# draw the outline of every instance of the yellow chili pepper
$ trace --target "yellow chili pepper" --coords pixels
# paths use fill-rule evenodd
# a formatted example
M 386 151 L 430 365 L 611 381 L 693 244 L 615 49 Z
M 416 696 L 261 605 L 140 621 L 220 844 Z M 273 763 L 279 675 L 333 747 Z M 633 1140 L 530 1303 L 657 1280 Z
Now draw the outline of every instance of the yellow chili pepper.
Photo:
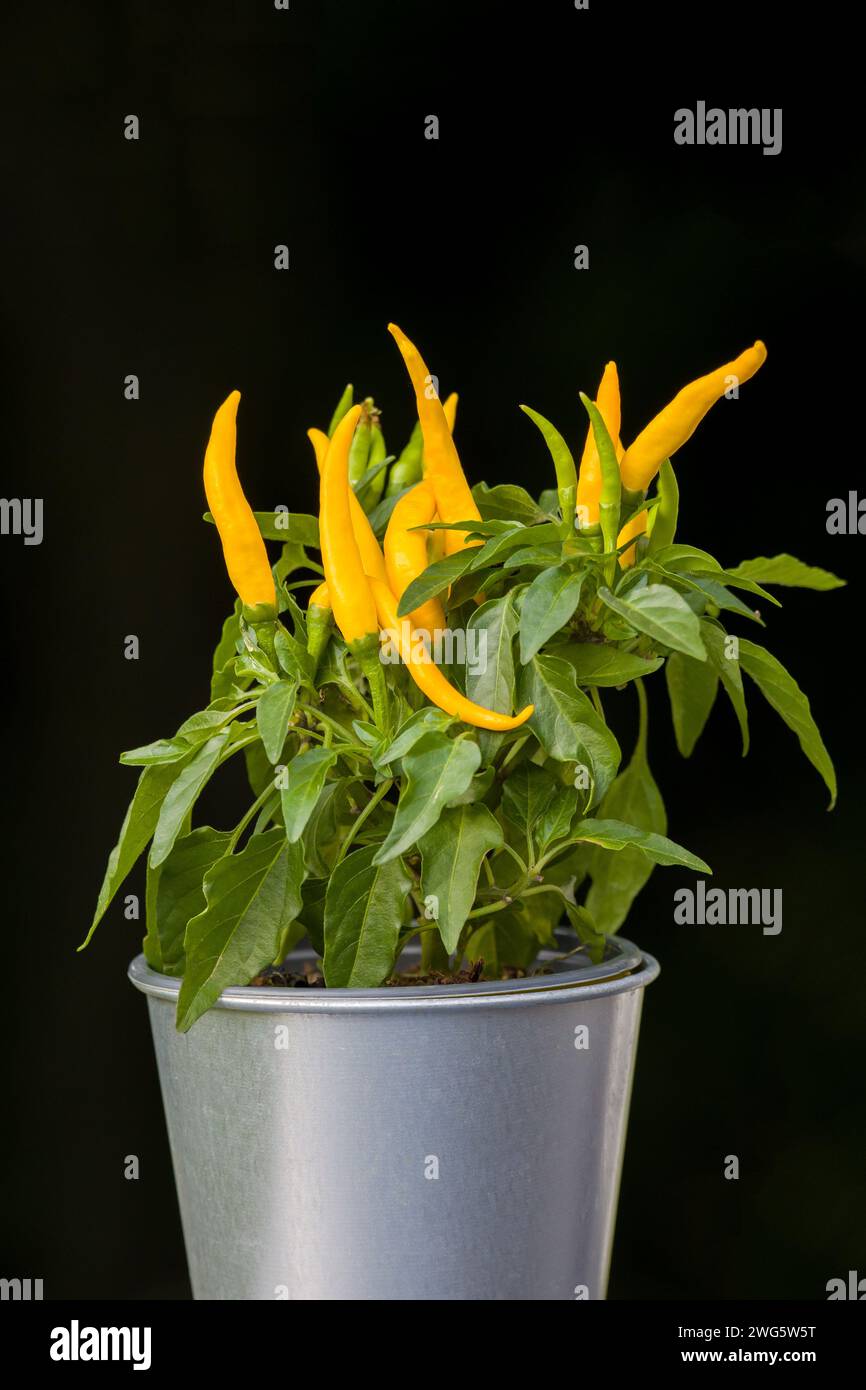
M 442 558 L 446 555 L 446 544 L 447 532 L 442 530 L 435 530 L 429 533 L 428 541 L 429 563 L 433 563 Z M 456 419 L 457 407 L 459 398 L 457 392 L 452 392 L 443 403 L 443 409 L 449 429 L 453 436 Z M 431 520 L 438 521 L 442 520 L 436 511 Z
M 433 387 L 429 372 L 416 347 L 394 323 L 387 326 L 401 352 L 416 394 L 416 403 L 424 441 L 424 476 L 433 487 L 439 516 L 444 523 L 480 520 L 480 515 L 462 468 L 443 407 Z M 455 553 L 470 544 L 479 544 L 467 540 L 467 532 L 449 530 L 446 534 L 446 554 Z
M 627 568 L 635 563 L 636 555 L 636 539 L 646 532 L 647 524 L 647 511 L 643 510 L 630 519 L 621 530 L 617 539 L 617 547 L 622 546 L 626 541 L 634 539 L 635 543 L 620 555 L 619 563 L 622 568 Z
M 364 571 L 384 581 L 387 577 L 382 552 L 365 512 L 351 486 L 349 492 L 349 505 L 353 533 L 359 550 Z M 322 431 L 314 428 L 306 431 L 314 449 L 318 469 L 321 476 L 330 441 L 329 437 Z
M 258 617 L 276 619 L 276 593 L 267 551 L 252 510 L 243 492 L 236 469 L 236 419 L 240 393 L 234 390 L 215 413 L 204 462 L 204 485 L 208 503 L 220 536 L 228 575 L 244 605 L 251 610 L 259 609 Z
M 601 467 L 593 429 L 590 423 L 581 460 L 577 488 L 577 508 L 581 527 L 594 526 L 599 522 L 599 507 L 602 484 Z M 596 403 L 615 448 L 618 461 L 622 458 L 623 450 L 620 438 L 620 391 L 616 363 L 612 361 L 606 364 L 596 398 Z
M 528 705 L 517 716 L 507 716 L 478 705 L 464 697 L 443 675 L 407 619 L 397 617 L 398 601 L 388 586 L 380 581 L 372 580 L 371 585 L 383 634 L 391 638 L 417 686 L 439 708 L 471 725 L 500 733 L 519 727 L 531 717 L 534 707 Z
M 399 599 L 412 581 L 426 569 L 429 563 L 427 551 L 428 532 L 411 528 L 420 527 L 431 521 L 436 511 L 436 500 L 430 483 L 419 483 L 400 498 L 393 509 L 384 540 L 385 564 L 389 587 Z M 447 623 L 440 599 L 434 597 L 408 614 L 413 625 L 431 633 L 444 629 Z
M 428 546 L 428 563 L 431 564 L 445 557 L 446 553 L 445 544 L 445 538 L 448 534 L 447 531 L 437 529 L 430 532 Z M 436 512 L 431 520 L 438 521 L 441 519 Z
M 372 697 L 376 724 L 384 728 L 387 722 L 387 693 L 383 671 L 379 658 L 379 627 L 376 606 L 353 530 L 350 502 L 351 490 L 348 475 L 349 450 L 362 407 L 354 406 L 343 416 L 330 441 L 321 476 L 319 529 L 321 551 L 328 592 L 336 624 L 367 679 Z
M 767 354 L 764 342 L 758 341 L 729 363 L 687 385 L 644 429 L 626 451 L 621 463 L 621 474 L 624 487 L 633 491 L 645 491 L 663 461 L 671 456 L 687 441 L 710 408 L 732 386 L 731 377 L 740 385 L 755 374 L 766 359 Z

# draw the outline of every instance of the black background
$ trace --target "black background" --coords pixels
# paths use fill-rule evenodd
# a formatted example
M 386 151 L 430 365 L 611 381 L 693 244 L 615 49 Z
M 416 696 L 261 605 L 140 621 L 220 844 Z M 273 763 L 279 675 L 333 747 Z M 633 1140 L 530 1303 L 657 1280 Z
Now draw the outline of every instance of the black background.
M 145 1005 L 124 980 L 141 933 L 116 900 L 87 954 L 76 956 L 134 779 L 117 752 L 168 733 L 205 699 L 210 652 L 231 597 L 214 536 L 204 525 L 200 464 L 213 410 L 233 386 L 241 388 L 239 466 L 254 506 L 316 507 L 306 427 L 326 424 L 345 380 L 383 404 L 386 439 L 399 450 L 413 422 L 412 394 L 385 325 L 392 317 L 418 342 L 445 390 L 461 391 L 457 439 L 469 477 L 550 486 L 546 450 L 516 403 L 531 402 L 578 444 L 586 427 L 576 391 L 593 391 L 605 360 L 619 361 L 626 442 L 681 385 L 763 337 L 770 359 L 736 403 L 721 402 L 680 456 L 681 537 L 729 561 L 786 550 L 842 574 L 851 586 L 828 595 L 783 590 L 784 610 L 767 612 L 769 645 L 803 683 L 841 774 L 837 812 L 790 734 L 750 691 L 754 751 L 741 763 L 735 720 L 722 700 L 690 763 L 674 749 L 662 677 L 651 683 L 651 760 L 669 805 L 670 833 L 712 863 L 718 885 L 784 889 L 784 931 L 674 925 L 669 871 L 659 870 L 637 903 L 626 934 L 660 957 L 664 972 L 647 996 L 611 1283 L 611 1298 L 824 1298 L 827 1279 L 866 1267 L 864 1236 L 862 538 L 826 535 L 826 501 L 863 486 L 860 421 L 866 232 L 858 91 L 840 72 L 841 12 L 823 5 L 802 28 L 787 6 L 763 4 L 724 13 L 674 5 L 461 4 L 334 3 L 125 4 L 16 7 L 6 17 L 2 140 L 3 496 L 45 498 L 45 543 L 0 537 L 5 607 L 3 957 L 4 1163 L 0 1274 L 44 1278 L 46 1297 L 188 1297 L 188 1285 Z M 702 99 L 709 105 L 784 107 L 783 150 L 676 147 L 672 112 Z M 630 699 L 606 702 L 626 747 L 633 727 Z M 213 804 L 213 823 L 233 823 L 231 776 Z M 291 270 L 273 269 L 275 244 L 289 244 Z M 124 400 L 125 374 L 140 376 L 141 400 Z M 740 1156 L 740 1181 L 722 1179 L 727 1154 Z M 141 1158 L 140 1181 L 123 1179 L 126 1154 Z M 573 247 L 586 243 L 591 269 L 575 271 Z M 122 136 L 128 113 L 142 122 L 138 143 Z M 140 637 L 140 660 L 124 660 L 126 635 Z M 424 117 L 437 114 L 440 140 L 424 139 Z

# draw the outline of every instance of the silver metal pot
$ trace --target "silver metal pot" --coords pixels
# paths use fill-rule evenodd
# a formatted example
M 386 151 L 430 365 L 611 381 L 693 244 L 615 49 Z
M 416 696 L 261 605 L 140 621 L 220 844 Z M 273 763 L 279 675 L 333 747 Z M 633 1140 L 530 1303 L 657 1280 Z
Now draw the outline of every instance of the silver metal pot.
M 226 990 L 215 1007 L 182 1036 L 173 1026 L 179 981 L 150 971 L 141 955 L 129 967 L 130 980 L 147 996 L 195 1299 L 416 1300 L 567 1300 L 605 1297 L 643 991 L 659 972 L 657 961 L 618 939 L 601 967 L 573 958 L 534 978 L 472 985 L 343 990 L 237 987 Z

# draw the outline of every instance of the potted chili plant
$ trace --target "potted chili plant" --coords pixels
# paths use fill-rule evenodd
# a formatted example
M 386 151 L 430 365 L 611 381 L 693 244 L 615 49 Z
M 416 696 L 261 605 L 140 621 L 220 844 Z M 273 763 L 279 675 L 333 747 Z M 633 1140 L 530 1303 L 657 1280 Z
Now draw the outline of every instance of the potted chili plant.
M 553 459 L 557 486 L 535 498 L 520 487 L 467 483 L 453 442 L 456 396 L 443 403 L 415 346 L 392 325 L 415 391 L 419 424 L 398 459 L 387 455 L 377 408 L 345 392 L 327 432 L 309 431 L 321 480 L 320 516 L 251 511 L 235 471 L 237 391 L 217 410 L 204 462 L 205 491 L 238 597 L 215 650 L 209 702 L 168 737 L 120 756 L 141 775 L 106 873 L 89 938 L 129 870 L 148 846 L 146 939 L 129 975 L 148 1000 L 196 1298 L 562 1299 L 604 1297 L 641 1003 L 658 964 L 616 934 L 656 864 L 709 874 L 704 860 L 667 838 L 665 808 L 649 765 L 647 679 L 664 669 L 678 746 L 690 754 L 721 688 L 732 703 L 748 749 L 744 671 L 794 732 L 835 799 L 834 769 L 798 684 L 760 644 L 728 633 L 722 620 L 762 621 L 740 594 L 777 604 L 765 584 L 831 589 L 840 581 L 785 554 L 728 567 L 676 537 L 678 488 L 670 461 L 714 402 L 754 374 L 767 356 L 762 343 L 687 387 L 624 450 L 616 365 L 607 364 L 595 401 L 582 397 L 590 421 L 579 469 L 562 434 L 528 406 Z M 239 753 L 245 759 L 252 799 L 232 829 L 194 823 L 195 802 L 212 775 Z M 628 689 L 639 704 L 638 740 L 625 763 L 604 709 Z M 282 543 L 273 566 L 264 542 Z

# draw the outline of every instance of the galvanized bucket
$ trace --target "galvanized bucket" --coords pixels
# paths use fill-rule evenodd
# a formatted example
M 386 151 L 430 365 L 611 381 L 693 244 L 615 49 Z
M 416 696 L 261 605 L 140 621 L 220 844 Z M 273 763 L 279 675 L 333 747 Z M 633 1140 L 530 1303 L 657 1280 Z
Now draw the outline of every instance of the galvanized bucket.
M 139 955 L 128 970 L 133 984 L 147 995 L 195 1299 L 418 1300 L 567 1300 L 605 1297 L 643 991 L 659 972 L 657 961 L 618 939 L 600 967 L 575 957 L 534 978 L 471 985 L 343 990 L 237 987 L 226 990 L 215 1007 L 182 1036 L 173 1026 L 179 981 L 152 972 Z

